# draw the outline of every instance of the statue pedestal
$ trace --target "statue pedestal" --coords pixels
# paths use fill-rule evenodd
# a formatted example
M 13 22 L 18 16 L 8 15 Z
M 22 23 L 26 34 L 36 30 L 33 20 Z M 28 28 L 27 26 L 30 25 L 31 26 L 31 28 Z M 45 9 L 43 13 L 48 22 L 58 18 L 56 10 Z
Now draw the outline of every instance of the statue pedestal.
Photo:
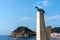
M 44 20 L 44 13 L 39 11 L 38 11 L 36 15 L 37 18 L 36 21 L 37 30 L 36 28 L 37 35 L 36 39 L 39 40 L 46 40 L 46 33 Z

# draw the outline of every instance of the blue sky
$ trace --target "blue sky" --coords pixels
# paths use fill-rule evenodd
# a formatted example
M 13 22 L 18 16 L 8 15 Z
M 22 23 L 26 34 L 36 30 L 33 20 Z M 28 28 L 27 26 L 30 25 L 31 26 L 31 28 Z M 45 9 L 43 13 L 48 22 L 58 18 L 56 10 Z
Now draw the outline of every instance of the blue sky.
M 53 27 L 60 27 L 60 21 L 59 23 L 60 19 L 60 10 L 59 12 L 60 8 L 60 0 L 59 1 L 57 0 L 0 0 L 0 35 L 8 35 L 9 34 L 19 26 L 21 25 L 26 26 L 32 30 L 34 30 L 35 32 L 36 28 L 36 15 L 37 9 L 36 11 L 35 6 L 38 6 L 44 9 L 45 11 L 45 24 L 46 26 L 51 25 Z

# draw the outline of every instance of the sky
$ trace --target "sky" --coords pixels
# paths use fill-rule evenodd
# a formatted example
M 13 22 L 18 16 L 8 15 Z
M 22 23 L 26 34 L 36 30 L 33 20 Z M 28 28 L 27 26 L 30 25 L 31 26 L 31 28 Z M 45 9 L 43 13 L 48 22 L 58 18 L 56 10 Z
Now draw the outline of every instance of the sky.
M 59 23 L 60 19 L 60 10 L 59 12 L 60 8 L 60 0 L 0 0 L 0 35 L 8 35 L 19 26 L 25 26 L 34 31 L 36 30 L 36 15 L 37 11 L 35 7 L 35 6 L 39 6 L 40 8 L 44 9 L 45 13 L 44 18 L 45 16 L 45 26 L 59 27 L 60 27 L 60 21 Z

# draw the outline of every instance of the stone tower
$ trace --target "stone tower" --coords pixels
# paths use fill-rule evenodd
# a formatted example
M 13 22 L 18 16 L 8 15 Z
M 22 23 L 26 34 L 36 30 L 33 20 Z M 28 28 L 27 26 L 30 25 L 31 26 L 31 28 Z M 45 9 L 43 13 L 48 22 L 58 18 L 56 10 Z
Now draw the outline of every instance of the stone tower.
M 36 13 L 36 33 L 37 31 L 36 36 L 36 40 L 46 40 L 46 32 L 45 28 L 44 15 L 45 11 L 37 6 L 36 5 L 36 9 L 39 11 Z

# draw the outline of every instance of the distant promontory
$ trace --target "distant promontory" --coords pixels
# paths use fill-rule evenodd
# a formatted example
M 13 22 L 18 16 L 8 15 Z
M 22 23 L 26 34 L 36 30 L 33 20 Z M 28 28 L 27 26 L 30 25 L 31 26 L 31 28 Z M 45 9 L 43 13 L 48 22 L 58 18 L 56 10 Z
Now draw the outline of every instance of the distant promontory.
M 13 31 L 12 32 L 9 36 L 12 37 L 32 37 L 36 36 L 36 32 L 35 32 L 24 26 L 19 26 L 18 28 Z
M 52 27 L 51 33 L 55 33 L 53 32 L 57 33 L 60 33 L 60 27 L 54 27 L 53 29 Z

